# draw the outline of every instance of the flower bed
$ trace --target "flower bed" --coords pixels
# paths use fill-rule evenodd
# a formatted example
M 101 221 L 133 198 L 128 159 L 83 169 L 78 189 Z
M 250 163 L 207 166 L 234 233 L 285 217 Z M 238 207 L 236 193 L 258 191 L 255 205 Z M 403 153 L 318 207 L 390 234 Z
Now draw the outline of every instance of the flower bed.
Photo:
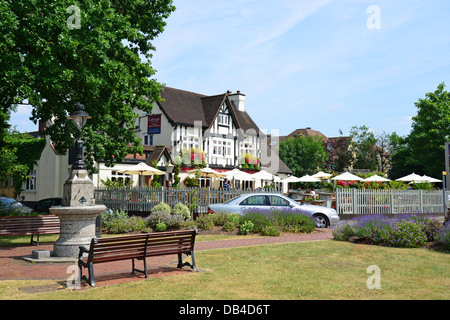
M 450 228 L 448 224 L 444 226 L 432 216 L 414 213 L 416 214 L 398 215 L 391 217 L 379 214 L 362 216 L 350 221 L 342 221 L 333 229 L 333 235 L 335 240 L 355 242 L 396 247 L 417 248 L 421 247 L 433 242 L 450 250 Z

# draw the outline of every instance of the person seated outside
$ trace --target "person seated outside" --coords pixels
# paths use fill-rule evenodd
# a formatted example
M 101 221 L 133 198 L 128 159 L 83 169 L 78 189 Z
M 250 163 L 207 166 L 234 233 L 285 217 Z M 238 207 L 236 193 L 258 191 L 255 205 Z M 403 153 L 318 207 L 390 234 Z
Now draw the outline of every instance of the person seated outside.
M 231 186 L 228 180 L 229 179 L 225 179 L 223 183 L 223 189 L 226 190 L 230 190 L 231 188 Z

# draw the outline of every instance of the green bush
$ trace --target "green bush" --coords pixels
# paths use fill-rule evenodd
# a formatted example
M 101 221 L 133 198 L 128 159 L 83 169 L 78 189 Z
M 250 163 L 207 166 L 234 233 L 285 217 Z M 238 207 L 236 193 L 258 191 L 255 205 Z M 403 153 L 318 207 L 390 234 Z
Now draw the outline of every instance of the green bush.
M 116 234 L 127 233 L 131 232 L 140 231 L 147 228 L 147 224 L 143 218 L 139 217 L 133 216 L 126 218 L 113 218 L 106 223 L 106 232 L 112 234 Z
M 199 215 L 196 220 L 196 223 L 198 227 L 204 230 L 209 230 L 213 228 L 214 227 L 213 216 L 215 215 L 211 214 L 206 214 L 202 215 Z
M 163 222 L 159 222 L 156 226 L 156 230 L 160 232 L 166 231 L 167 229 L 167 225 Z
M 185 205 L 181 203 L 177 203 L 174 208 L 171 212 L 172 215 L 177 215 L 181 216 L 186 220 L 190 219 L 191 215 L 188 207 Z
M 268 226 L 263 227 L 261 231 L 261 234 L 264 236 L 279 236 L 280 234 L 280 232 L 276 226 L 270 225 L 266 225 Z
M 396 247 L 417 248 L 422 246 L 426 243 L 427 239 L 425 234 L 422 229 L 422 226 L 413 222 L 409 221 L 405 221 L 399 223 L 391 229 L 389 236 L 389 245 Z
M 150 228 L 157 229 L 157 227 L 158 223 L 163 222 L 167 227 L 167 229 L 174 230 L 180 229 L 184 227 L 185 225 L 185 221 L 183 217 L 179 215 L 171 215 L 171 214 L 164 211 L 160 211 L 158 212 L 152 212 L 146 219 L 147 223 Z
M 167 212 L 169 214 L 171 214 L 171 209 L 169 205 L 163 202 L 161 202 L 155 206 L 152 210 L 152 212 L 162 212 L 160 211 Z
M 450 250 L 450 223 L 448 222 L 447 222 L 435 233 L 434 238 L 437 243 L 442 245 L 448 250 Z
M 219 226 L 223 226 L 228 220 L 229 214 L 227 213 L 223 213 L 223 212 L 221 213 L 217 213 L 211 214 L 211 215 L 214 225 Z
M 118 219 L 125 219 L 129 218 L 129 216 L 127 212 L 123 210 L 113 210 L 109 211 L 107 210 L 101 213 L 101 221 L 102 227 L 106 227 L 107 223 L 113 219 L 117 218 Z
M 245 221 L 240 227 L 240 233 L 243 235 L 247 235 L 251 232 L 253 231 L 254 225 L 251 221 Z
M 224 223 L 223 228 L 226 231 L 232 231 L 236 229 L 237 224 L 231 221 L 228 221 Z
M 332 233 L 335 240 L 342 241 L 348 241 L 350 237 L 355 236 L 355 233 L 352 227 L 350 222 L 346 221 L 344 221 L 340 223 L 334 228 L 333 227 Z
M 227 220 L 229 220 L 227 221 L 235 224 L 235 225 L 239 224 L 240 218 L 239 214 L 235 213 L 233 213 L 229 215 Z

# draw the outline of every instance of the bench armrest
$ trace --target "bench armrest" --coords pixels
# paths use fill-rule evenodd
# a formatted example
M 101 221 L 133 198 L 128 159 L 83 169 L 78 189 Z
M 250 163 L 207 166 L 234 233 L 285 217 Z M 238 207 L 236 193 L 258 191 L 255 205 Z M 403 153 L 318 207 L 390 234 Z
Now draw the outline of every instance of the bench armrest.
M 84 253 L 89 253 L 89 250 L 82 246 L 79 246 L 80 251 L 79 252 L 78 258 L 81 259 Z

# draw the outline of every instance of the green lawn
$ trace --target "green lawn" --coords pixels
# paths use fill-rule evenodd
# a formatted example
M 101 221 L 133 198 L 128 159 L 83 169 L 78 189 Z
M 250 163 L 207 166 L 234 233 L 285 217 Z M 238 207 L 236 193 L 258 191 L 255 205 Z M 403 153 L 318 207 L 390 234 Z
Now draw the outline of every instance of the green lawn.
M 442 299 L 446 300 L 450 298 L 450 256 L 448 252 L 442 252 L 425 249 L 407 249 L 355 244 L 330 240 L 257 246 L 251 247 L 196 251 L 197 266 L 202 272 L 140 280 L 134 282 L 76 291 L 65 289 L 52 292 L 28 294 L 18 288 L 56 283 L 53 281 L 0 281 L 0 299 L 170 299 L 235 299 L 270 300 L 327 299 L 398 299 L 402 300 L 417 299 Z M 370 265 L 377 265 L 380 269 L 381 289 L 367 289 L 367 279 L 372 275 L 366 272 Z

